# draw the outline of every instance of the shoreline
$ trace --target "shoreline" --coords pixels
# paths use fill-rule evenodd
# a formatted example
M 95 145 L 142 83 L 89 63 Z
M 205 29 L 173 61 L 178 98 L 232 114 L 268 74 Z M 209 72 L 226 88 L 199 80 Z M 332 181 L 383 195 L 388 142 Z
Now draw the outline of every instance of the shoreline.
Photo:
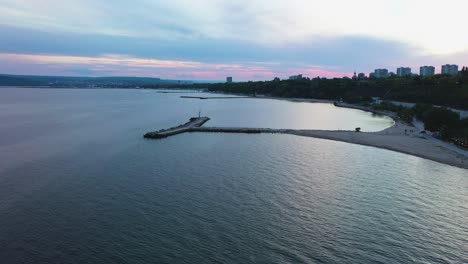
M 198 127 L 189 129 L 185 132 L 192 133 L 226 133 L 249 134 L 286 134 L 290 135 L 308 137 L 326 140 L 330 140 L 378 148 L 414 156 L 421 158 L 464 169 L 468 169 L 468 156 L 444 148 L 423 137 L 419 137 L 415 135 L 408 135 L 402 136 L 394 132 L 394 127 L 378 132 L 333 131 L 327 130 L 304 130 L 282 129 L 254 128 L 215 127 Z M 405 129 L 405 125 L 401 128 L 397 125 L 397 129 Z
M 378 148 L 414 156 L 448 165 L 464 169 L 468 169 L 468 157 L 457 153 L 433 143 L 427 139 L 407 136 L 390 135 L 380 134 L 381 132 L 370 133 L 364 132 L 340 131 L 301 130 L 297 131 L 290 131 L 283 133 L 299 136 L 330 140 Z
M 269 99 L 303 103 L 326 103 L 335 104 L 336 107 L 340 107 L 364 111 L 389 117 L 394 120 L 394 125 L 381 131 L 375 132 L 368 132 L 317 130 L 284 130 L 279 133 L 337 141 L 379 148 L 397 152 L 465 169 L 468 169 L 468 151 L 457 147 L 451 144 L 437 139 L 427 134 L 420 133 L 422 130 L 401 121 L 395 113 L 386 111 L 376 111 L 367 107 L 343 103 L 337 103 L 331 100 L 300 98 L 285 98 L 264 96 L 250 97 L 248 98 L 257 99 Z
M 296 131 L 288 134 L 325 139 L 379 148 L 415 156 L 426 159 L 461 168 L 468 169 L 468 151 L 457 147 L 451 144 L 437 139 L 427 134 L 420 134 L 421 131 L 412 124 L 412 126 L 401 121 L 395 113 L 387 111 L 377 111 L 367 107 L 343 103 L 336 103 L 335 106 L 340 107 L 359 110 L 387 116 L 394 120 L 394 125 L 381 131 L 375 132 L 363 132 L 357 133 L 353 131 L 337 131 L 315 130 L 306 130 Z M 292 102 L 315 103 L 335 103 L 334 101 L 328 100 L 300 98 L 281 98 L 264 96 L 263 98 L 268 99 L 283 100 Z

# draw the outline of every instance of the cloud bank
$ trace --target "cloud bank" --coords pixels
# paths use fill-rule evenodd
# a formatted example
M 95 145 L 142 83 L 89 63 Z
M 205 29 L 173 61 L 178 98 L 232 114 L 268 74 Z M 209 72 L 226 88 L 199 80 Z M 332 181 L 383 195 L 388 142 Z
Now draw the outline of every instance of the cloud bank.
M 468 35 L 459 33 L 463 27 L 464 11 L 468 6 L 468 2 L 464 0 L 447 0 L 442 5 L 439 1 L 425 0 L 383 0 L 329 1 L 293 0 L 288 1 L 272 0 L 231 1 L 225 0 L 161 0 L 157 1 L 143 0 L 128 1 L 118 0 L 70 0 L 66 1 L 52 0 L 3 0 L 0 4 L 0 52 L 4 58 L 0 64 L 0 70 L 5 73 L 36 74 L 40 73 L 72 75 L 118 75 L 156 76 L 164 78 L 197 79 L 222 79 L 229 74 L 242 80 L 260 79 L 299 73 L 328 76 L 350 75 L 354 70 L 368 72 L 377 67 L 387 67 L 391 69 L 400 66 L 417 67 L 421 64 L 428 64 L 463 63 L 468 56 Z M 118 62 L 109 63 L 109 53 L 118 58 Z M 97 63 L 103 67 L 97 67 L 85 61 Z M 144 61 L 152 61 L 150 66 Z

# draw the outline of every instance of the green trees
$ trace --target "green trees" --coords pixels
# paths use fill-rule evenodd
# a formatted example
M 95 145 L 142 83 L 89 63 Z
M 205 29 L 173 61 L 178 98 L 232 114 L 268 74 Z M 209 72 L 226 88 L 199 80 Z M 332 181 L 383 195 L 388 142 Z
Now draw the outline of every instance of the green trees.
M 466 67 L 464 66 L 461 71 L 461 75 L 464 76 L 468 76 L 468 67 Z
M 429 104 L 416 104 L 412 109 L 412 110 L 414 114 L 418 119 L 423 120 L 426 113 L 434 108 L 433 107 L 433 106 Z
M 417 104 L 411 108 L 407 108 L 383 101 L 381 104 L 373 106 L 374 109 L 379 110 L 386 110 L 394 112 L 404 121 L 408 123 L 411 123 L 414 117 L 419 119 L 424 122 L 425 128 L 426 130 L 439 133 L 442 138 L 453 141 L 456 137 L 456 143 L 464 142 L 468 141 L 468 118 L 460 119 L 460 115 L 458 113 L 443 107 L 437 107 L 427 104 Z
M 279 97 L 286 97 L 290 98 L 294 97 L 324 99 L 333 100 L 341 100 L 351 103 L 362 103 L 370 101 L 370 97 L 380 97 L 386 100 L 404 101 L 418 103 L 426 103 L 436 105 L 442 105 L 457 108 L 468 109 L 468 69 L 466 66 L 463 72 L 467 75 L 451 76 L 438 75 L 427 77 L 401 78 L 372 79 L 358 80 L 336 78 L 332 79 L 316 78 L 312 79 L 290 80 L 258 82 L 251 82 L 227 84 L 222 83 L 218 84 L 201 84 L 195 85 L 201 88 L 207 88 L 211 91 L 218 91 L 245 94 L 264 94 Z
M 425 125 L 425 129 L 431 131 L 440 131 L 443 136 L 447 136 L 446 133 L 448 130 L 457 128 L 459 127 L 460 117 L 458 113 L 452 111 L 445 108 L 438 108 L 434 107 L 425 112 L 422 119 Z
M 464 73 L 456 76 L 444 75 L 439 75 L 424 77 L 419 76 L 415 77 L 401 78 L 396 77 L 379 79 L 373 78 L 358 80 L 339 78 L 330 79 L 322 78 L 291 80 L 280 80 L 251 82 L 204 84 L 186 84 L 170 85 L 166 84 L 154 85 L 146 85 L 145 88 L 166 88 L 171 87 L 176 88 L 207 89 L 214 92 L 223 92 L 250 95 L 268 95 L 277 97 L 294 98 L 292 97 L 323 99 L 334 100 L 338 101 L 341 99 L 346 102 L 353 103 L 364 103 L 369 102 L 372 97 L 380 97 L 384 100 L 388 100 L 431 104 L 463 109 L 468 109 L 468 66 L 461 70 Z

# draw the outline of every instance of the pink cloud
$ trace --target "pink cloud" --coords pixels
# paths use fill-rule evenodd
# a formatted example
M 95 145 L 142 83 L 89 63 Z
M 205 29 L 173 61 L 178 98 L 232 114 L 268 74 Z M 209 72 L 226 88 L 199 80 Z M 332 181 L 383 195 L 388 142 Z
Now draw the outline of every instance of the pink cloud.
M 188 79 L 211 80 L 223 80 L 227 76 L 233 76 L 235 80 L 270 80 L 276 77 L 286 78 L 288 76 L 302 73 L 305 76 L 314 77 L 318 76 L 325 77 L 341 77 L 350 74 L 340 72 L 333 69 L 329 69 L 318 66 L 313 66 L 301 68 L 285 68 L 279 64 L 269 63 L 234 63 L 230 64 L 216 63 L 208 63 L 192 61 L 165 60 L 138 58 L 121 55 L 105 55 L 98 57 L 92 57 L 57 55 L 23 54 L 0 53 L 0 58 L 4 63 L 0 64 L 0 72 L 14 74 L 58 75 L 67 76 L 135 76 L 158 77 L 166 79 Z

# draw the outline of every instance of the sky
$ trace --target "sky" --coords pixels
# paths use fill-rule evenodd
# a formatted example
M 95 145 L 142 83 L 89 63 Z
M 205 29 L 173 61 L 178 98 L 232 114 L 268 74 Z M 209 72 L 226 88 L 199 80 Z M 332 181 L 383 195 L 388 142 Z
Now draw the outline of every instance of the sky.
M 259 80 L 269 80 L 275 77 L 286 78 L 291 75 L 300 74 L 310 77 L 336 77 L 351 76 L 354 71 L 368 73 L 377 68 L 386 68 L 395 72 L 397 67 L 404 66 L 411 67 L 417 74 L 421 65 L 432 65 L 439 69 L 442 64 L 468 65 L 468 41 L 466 13 L 468 6 L 467 0 L 271 0 L 38 0 L 0 0 L 0 73 L 7 74 L 54 75 L 69 76 L 139 76 L 183 80 L 222 80 L 231 75 L 236 81 Z

